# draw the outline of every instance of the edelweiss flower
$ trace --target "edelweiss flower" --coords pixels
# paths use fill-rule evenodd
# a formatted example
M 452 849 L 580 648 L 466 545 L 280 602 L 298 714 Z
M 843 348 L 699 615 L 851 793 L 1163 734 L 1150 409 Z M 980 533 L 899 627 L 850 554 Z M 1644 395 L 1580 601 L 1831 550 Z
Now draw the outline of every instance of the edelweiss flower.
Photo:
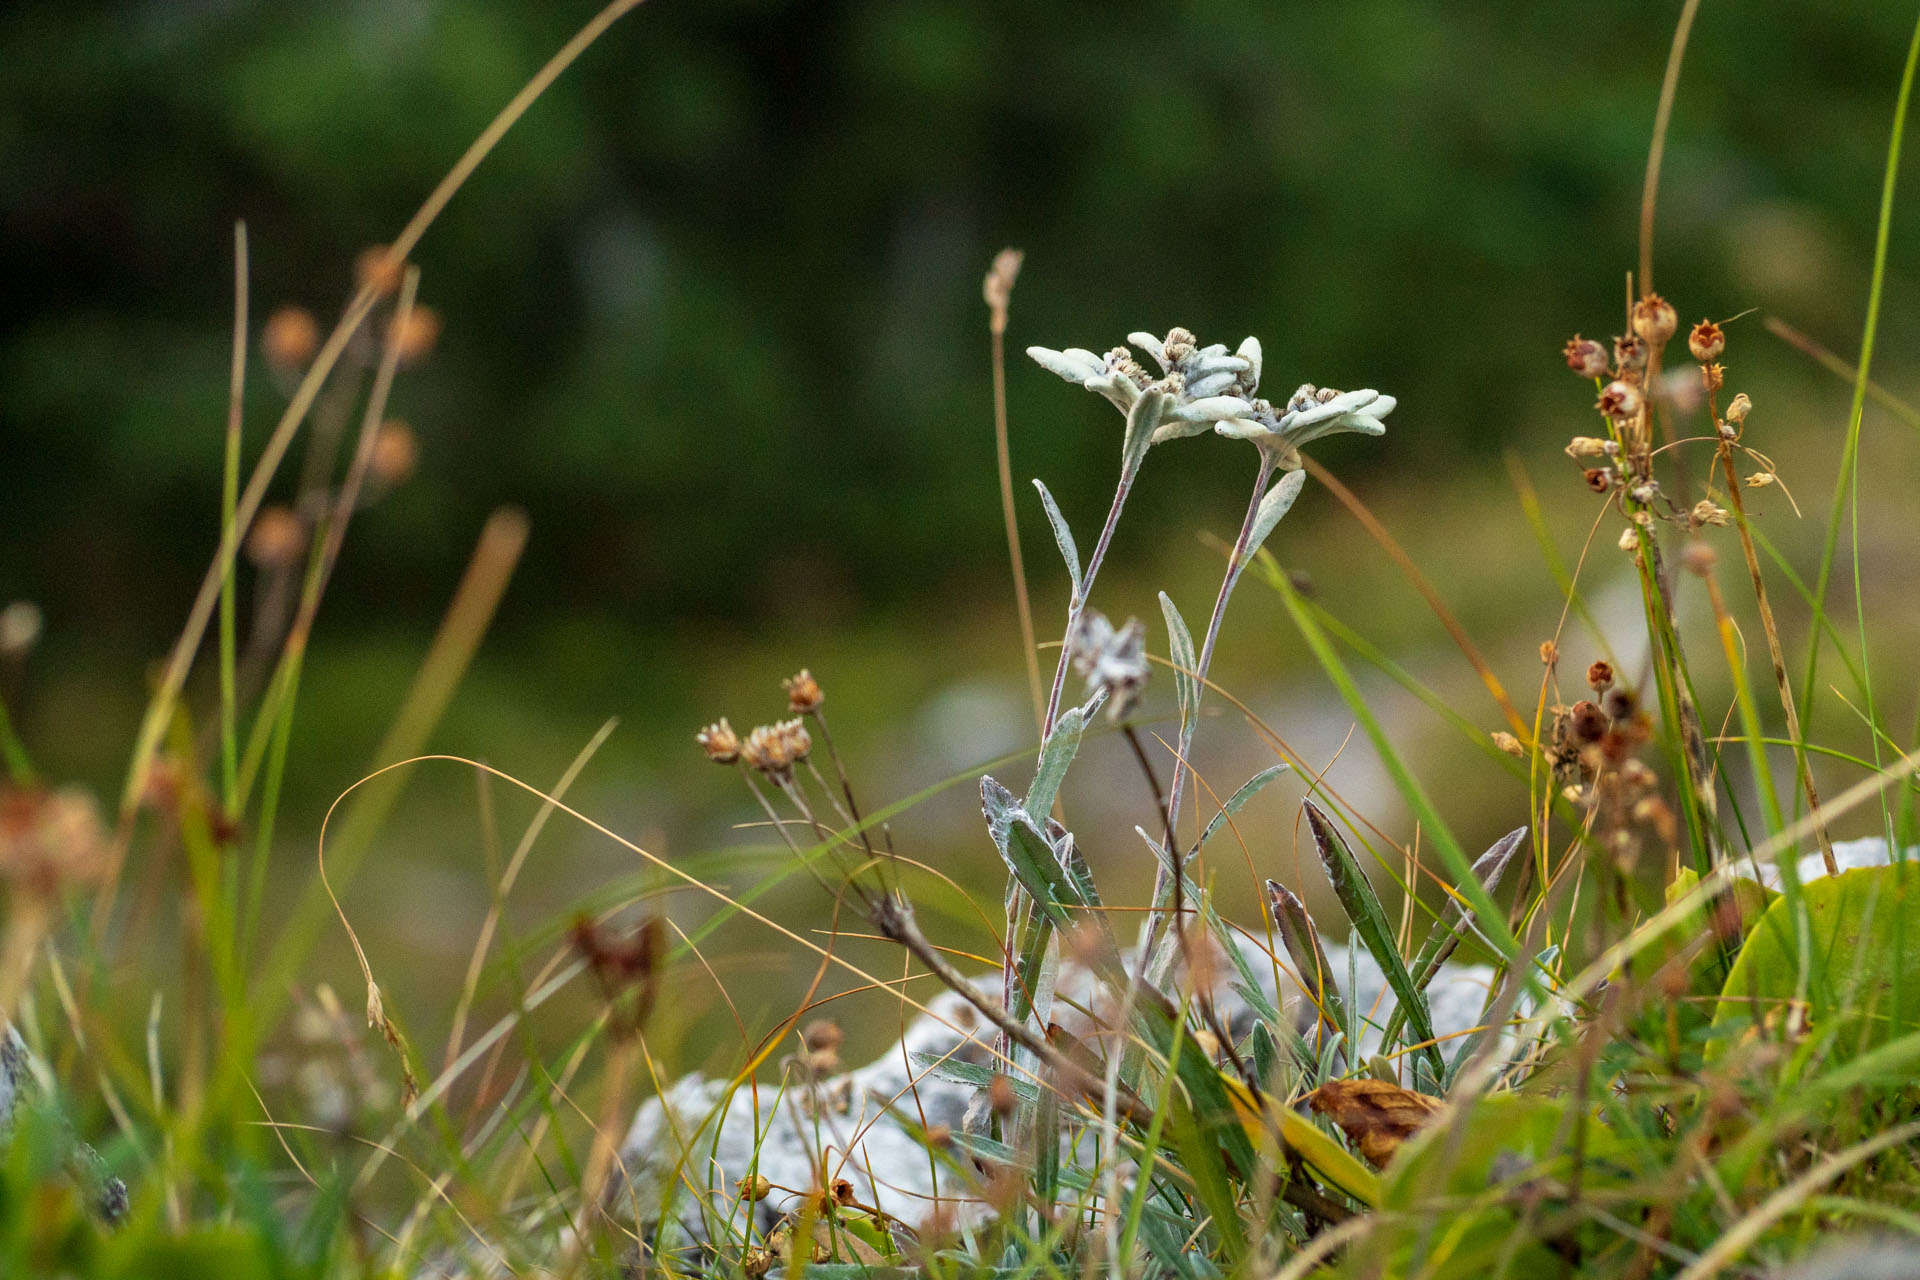
M 1279 450 L 1283 466 L 1298 467 L 1298 448 L 1330 434 L 1355 433 L 1378 436 L 1385 432 L 1383 420 L 1397 405 L 1397 399 L 1370 389 L 1341 392 L 1304 383 L 1284 407 L 1277 409 L 1266 400 L 1254 400 L 1249 414 L 1218 422 L 1214 429 L 1223 436 L 1251 440 L 1262 447 Z
M 1159 368 L 1162 376 L 1154 379 L 1126 347 L 1116 347 L 1102 356 L 1080 348 L 1057 351 L 1037 346 L 1028 348 L 1029 357 L 1056 375 L 1102 395 L 1126 414 L 1145 391 L 1156 388 L 1168 397 L 1154 440 L 1201 433 L 1221 419 L 1248 412 L 1250 405 L 1236 391 L 1258 383 L 1259 345 L 1250 338 L 1238 355 L 1228 355 L 1224 344 L 1200 348 L 1190 331 L 1176 327 L 1163 339 L 1142 331 L 1129 337 Z
M 1149 674 L 1149 665 L 1144 652 L 1145 627 L 1138 619 L 1130 619 L 1116 630 L 1103 613 L 1090 608 L 1081 618 L 1070 640 L 1070 660 L 1074 670 L 1085 678 L 1087 696 L 1105 688 L 1109 696 L 1108 710 L 1111 717 L 1118 719 L 1136 702 Z

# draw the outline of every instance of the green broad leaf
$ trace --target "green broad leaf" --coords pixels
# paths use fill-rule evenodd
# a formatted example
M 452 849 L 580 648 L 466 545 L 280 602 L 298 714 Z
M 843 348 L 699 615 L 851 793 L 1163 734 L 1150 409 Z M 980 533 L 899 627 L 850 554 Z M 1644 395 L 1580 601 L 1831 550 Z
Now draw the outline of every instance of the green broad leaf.
M 1136 473 L 1151 445 L 1154 432 L 1159 427 L 1167 402 L 1167 395 L 1157 388 L 1145 391 L 1129 410 L 1123 442 L 1123 456 L 1122 477 L 1129 481 Z
M 1564 1098 L 1518 1093 L 1484 1096 L 1458 1111 L 1449 1111 L 1401 1146 L 1381 1179 L 1381 1227 L 1355 1249 L 1353 1274 L 1366 1274 L 1368 1265 L 1394 1275 L 1416 1274 L 1436 1280 L 1481 1280 L 1490 1275 L 1525 1276 L 1562 1274 L 1563 1262 L 1542 1240 L 1525 1238 L 1531 1216 L 1523 1209 L 1530 1186 L 1565 1186 L 1578 1160 L 1582 1187 L 1595 1190 L 1626 1185 L 1634 1179 L 1630 1146 L 1595 1118 L 1585 1126 L 1576 1152 Z
M 933 1054 L 914 1052 L 909 1054 L 909 1059 L 916 1067 L 934 1078 L 974 1088 L 988 1088 L 999 1073 L 991 1067 Z M 1030 1103 L 1036 1101 L 1039 1095 L 1037 1086 L 1033 1081 L 1010 1075 L 1006 1077 L 1017 1099 Z
M 1707 1050 L 1710 1063 L 1725 1055 L 1730 1046 L 1758 1036 L 1797 1033 L 1801 1016 L 1808 1034 L 1831 1036 L 1834 1051 L 1844 1060 L 1920 1029 L 1920 861 L 1902 865 L 1862 868 L 1805 883 L 1799 894 L 1800 918 L 1787 895 L 1776 898 L 1755 925 L 1722 988 L 1711 1025 L 1717 1034 Z
M 1438 1077 L 1446 1068 L 1434 1041 L 1435 1037 L 1425 993 L 1415 984 L 1398 949 L 1389 920 L 1373 888 L 1345 842 L 1328 818 L 1310 802 L 1303 802 L 1310 828 L 1333 888 L 1362 942 L 1377 962 L 1416 1036 L 1428 1046 L 1423 1050 Z
M 1071 707 L 1061 714 L 1040 750 L 1035 775 L 1023 806 L 1028 814 L 1044 819 L 1053 809 L 1059 789 L 1077 752 L 1088 720 L 1104 699 L 1103 695 L 1098 695 L 1085 707 Z
M 1033 817 L 1012 796 L 1010 792 L 989 776 L 982 779 L 983 810 L 988 820 L 990 833 L 1010 872 L 1057 929 L 1072 926 L 1072 909 L 1088 907 Z
M 1082 582 L 1082 569 L 1076 545 L 1070 529 L 1054 498 L 1042 481 L 1036 479 L 1032 482 L 1038 491 L 1060 553 L 1069 573 L 1073 600 L 1077 601 L 1081 598 Z
M 1263 495 L 1258 506 L 1243 559 L 1251 559 L 1277 524 L 1291 509 L 1303 488 L 1306 478 L 1305 470 L 1294 470 L 1286 473 Z

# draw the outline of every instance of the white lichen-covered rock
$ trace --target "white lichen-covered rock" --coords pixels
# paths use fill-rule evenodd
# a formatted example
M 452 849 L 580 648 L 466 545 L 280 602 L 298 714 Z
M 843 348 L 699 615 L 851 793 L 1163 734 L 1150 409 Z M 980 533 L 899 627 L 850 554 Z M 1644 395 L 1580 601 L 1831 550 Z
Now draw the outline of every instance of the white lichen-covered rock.
M 645 1224 L 664 1223 L 663 1243 L 691 1243 L 738 1235 L 751 1214 L 764 1231 L 810 1190 L 845 1178 L 855 1198 L 910 1224 L 964 1221 L 978 1214 L 982 1188 L 972 1162 L 959 1150 L 931 1153 L 917 1134 L 925 1130 L 960 1132 L 977 1090 L 941 1077 L 926 1065 L 929 1058 L 984 1064 L 992 1059 L 992 1030 L 958 994 L 946 991 L 932 1000 L 895 1046 L 863 1067 L 818 1079 L 794 1063 L 781 1080 L 746 1083 L 689 1075 L 640 1107 L 623 1145 L 629 1207 Z M 1450 965 L 1428 988 L 1437 1033 L 1443 1036 L 1478 1026 L 1495 975 L 1484 966 Z M 1391 1004 L 1383 974 L 1369 955 L 1329 948 L 1333 976 L 1363 1017 L 1362 1055 L 1377 1048 L 1377 1024 Z M 1052 1018 L 1078 1037 L 1095 1032 L 1096 983 L 1087 971 L 1068 965 L 1061 970 Z M 1311 1024 L 1311 1010 L 1280 966 L 1247 943 L 1248 968 L 1273 1000 L 1303 1029 Z M 1248 1029 L 1249 1005 L 1224 985 L 1215 997 L 1218 1015 L 1238 1035 Z M 773 1185 L 773 1194 L 754 1205 L 740 1199 L 739 1183 L 757 1174 Z M 1090 1139 L 1075 1157 L 1093 1159 Z
M 916 1133 L 923 1130 L 961 1131 L 977 1090 L 931 1073 L 923 1059 L 944 1058 L 985 1065 L 992 1058 L 990 1029 L 956 992 L 933 997 L 899 1042 L 864 1067 L 819 1077 L 794 1064 L 780 1080 L 748 1083 L 690 1075 L 640 1106 L 623 1145 L 627 1204 L 644 1224 L 667 1224 L 661 1242 L 691 1244 L 738 1235 L 750 1216 L 766 1231 L 807 1192 L 844 1177 L 856 1199 L 912 1225 L 937 1217 L 960 1223 L 979 1214 L 981 1189 L 972 1161 L 959 1149 L 932 1154 Z M 1426 989 L 1436 1034 L 1444 1039 L 1480 1027 L 1496 974 L 1487 966 L 1449 963 Z M 1372 1054 L 1393 999 L 1378 964 L 1363 950 L 1328 946 L 1329 966 L 1348 1003 L 1362 1014 L 1360 1057 Z M 1266 998 L 1285 1010 L 1299 1030 L 1310 1028 L 1313 1011 L 1281 966 L 1252 942 L 1242 951 Z M 1053 1018 L 1077 1036 L 1095 1031 L 1090 1012 L 1099 1000 L 1091 974 L 1067 964 L 1060 973 Z M 1887 844 L 1870 838 L 1834 846 L 1842 870 L 1887 863 Z M 1223 983 L 1216 995 L 1217 1012 L 1237 1036 L 1247 1030 L 1248 1004 Z M 756 1174 L 771 1182 L 774 1192 L 759 1203 L 741 1199 L 738 1183 Z M 1826 874 L 1817 852 L 1798 865 L 1803 882 Z M 1091 1144 L 1074 1156 L 1091 1162 Z M 1761 875 L 1777 882 L 1777 872 L 1766 866 Z

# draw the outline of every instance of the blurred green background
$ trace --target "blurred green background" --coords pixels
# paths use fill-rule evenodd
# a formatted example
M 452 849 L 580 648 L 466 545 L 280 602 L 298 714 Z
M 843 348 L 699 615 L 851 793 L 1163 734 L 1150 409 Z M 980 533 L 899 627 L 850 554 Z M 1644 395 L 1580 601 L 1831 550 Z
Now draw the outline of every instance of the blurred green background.
M 508 502 L 529 512 L 532 540 L 491 635 L 433 744 L 550 783 L 606 717 L 623 723 L 574 796 L 587 811 L 665 853 L 750 844 L 746 796 L 698 758 L 690 732 L 719 713 L 746 725 L 781 710 L 777 678 L 810 663 L 869 804 L 895 799 L 1032 738 L 996 491 L 982 272 L 1003 244 L 1025 249 L 1009 344 L 1107 348 L 1132 329 L 1189 325 L 1207 341 L 1262 336 L 1270 393 L 1304 382 L 1377 386 L 1401 398 L 1384 441 L 1340 437 L 1315 452 L 1374 506 L 1442 587 L 1524 703 L 1561 601 L 1519 514 L 1506 454 L 1539 483 L 1563 554 L 1574 559 L 1596 509 L 1558 448 L 1592 421 L 1557 349 L 1575 329 L 1604 338 L 1619 329 L 1648 141 L 1678 3 L 1451 2 L 1066 4 L 652 1 L 613 29 L 530 113 L 447 209 L 414 256 L 446 333 L 393 401 L 421 440 L 419 473 L 357 519 L 317 630 L 281 827 L 288 882 L 306 878 L 320 813 L 365 770 L 489 510 Z M 38 601 L 46 638 L 6 689 L 45 770 L 116 793 L 151 662 L 175 636 L 216 539 L 235 219 L 250 226 L 255 322 L 283 301 L 337 315 L 362 247 L 390 239 L 470 140 L 594 6 L 497 0 L 369 0 L 296 6 L 225 0 L 11 4 L 0 19 L 0 598 Z M 1758 308 L 1849 354 L 1857 347 L 1892 103 L 1913 13 L 1878 0 L 1703 6 L 1677 98 L 1661 196 L 1655 282 L 1688 321 Z M 413 995 L 440 991 L 487 903 L 471 777 L 423 770 L 354 897 Z M 1097 604 L 1157 621 L 1162 586 L 1202 625 L 1219 563 L 1199 535 L 1231 535 L 1251 472 L 1251 451 L 1209 438 L 1155 450 Z M 1089 542 L 1111 491 L 1120 425 L 1106 405 L 1015 358 L 1009 376 L 1016 485 L 1044 640 L 1057 631 L 1064 584 L 1026 479 L 1042 475 Z M 1321 597 L 1491 729 L 1495 713 L 1416 596 L 1325 491 L 1311 490 L 1272 545 Z M 1733 326 L 1727 363 L 1808 519 L 1769 494 L 1758 508 L 1802 566 L 1822 527 L 1845 421 L 1846 387 L 1762 331 L 1758 315 Z M 1373 766 L 1268 592 L 1249 584 L 1229 624 L 1218 673 L 1407 837 Z M 1384 684 L 1377 691 L 1471 841 L 1520 823 L 1524 795 Z M 1122 749 L 1101 743 L 1078 795 L 1122 898 L 1149 874 L 1130 828 L 1148 809 Z M 1867 537 L 1897 567 L 1913 546 L 1902 513 L 1915 433 L 1870 415 Z M 992 885 L 968 783 L 901 819 L 902 838 L 977 889 Z M 528 893 L 529 920 L 636 866 L 597 837 L 555 827 Z M 1914 384 L 1914 201 L 1896 215 L 1879 376 L 1898 391 Z M 1222 794 L 1268 759 L 1250 731 L 1222 719 L 1202 765 Z M 1263 806 L 1259 875 L 1295 866 L 1291 802 Z M 247 406 L 251 458 L 283 402 L 256 358 Z M 733 963 L 773 970 L 767 1008 L 805 979 L 747 946 Z M 1914 635 L 1895 581 L 1884 614 L 1891 653 Z M 820 917 L 812 888 L 795 894 L 794 919 Z M 524 810 L 501 799 L 509 840 Z M 1568 639 L 1581 666 L 1599 641 Z

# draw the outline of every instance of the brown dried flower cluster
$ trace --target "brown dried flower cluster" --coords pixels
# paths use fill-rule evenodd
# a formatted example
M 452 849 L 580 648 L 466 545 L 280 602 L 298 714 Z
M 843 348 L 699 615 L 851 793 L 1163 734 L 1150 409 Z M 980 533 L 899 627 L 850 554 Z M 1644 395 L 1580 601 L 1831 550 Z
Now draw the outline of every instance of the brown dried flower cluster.
M 99 883 L 110 870 L 111 858 L 106 829 L 95 801 L 82 788 L 0 787 L 0 877 L 18 889 L 49 897 L 65 887 Z
M 724 716 L 696 733 L 696 740 L 711 761 L 720 764 L 733 764 L 740 758 L 742 744 L 740 739 Z
M 811 752 L 812 740 L 802 721 L 795 718 L 755 727 L 740 746 L 740 759 L 774 781 L 783 781 L 791 777 L 794 764 L 805 759 Z
M 824 701 L 824 691 L 808 669 L 803 668 L 800 672 L 782 682 L 788 697 L 789 710 L 796 714 L 809 714 L 818 710 Z

